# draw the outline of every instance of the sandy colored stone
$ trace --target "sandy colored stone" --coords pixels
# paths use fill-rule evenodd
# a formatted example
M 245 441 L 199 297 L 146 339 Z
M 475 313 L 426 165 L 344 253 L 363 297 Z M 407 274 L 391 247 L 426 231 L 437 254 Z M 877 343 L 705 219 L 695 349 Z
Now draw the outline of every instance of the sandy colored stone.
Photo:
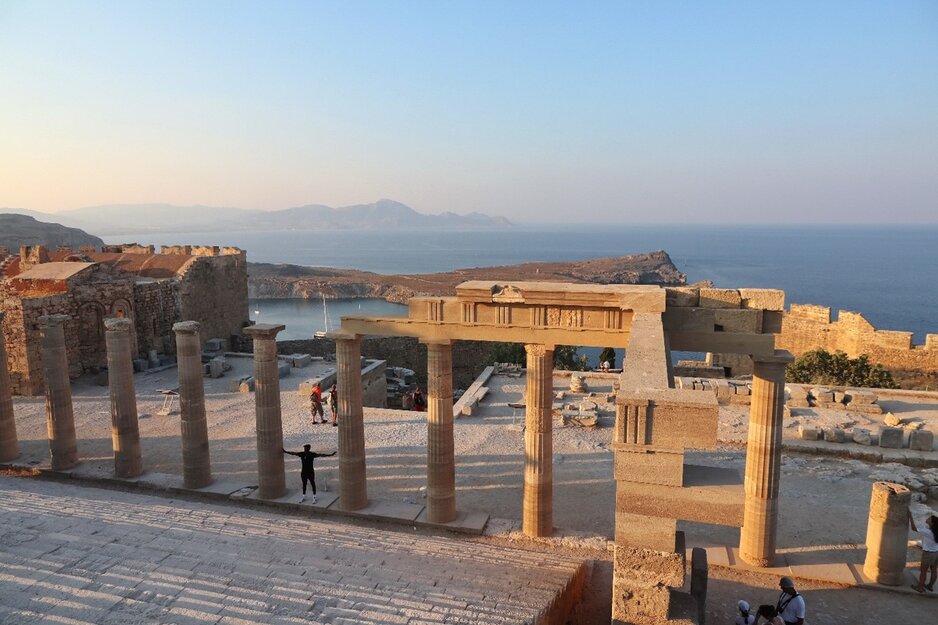
M 428 355 L 427 412 L 428 434 L 427 465 L 427 495 L 426 504 L 428 521 L 436 523 L 445 523 L 454 520 L 457 515 L 455 491 L 455 467 L 453 429 L 452 347 L 451 343 L 431 343 L 427 345 Z
M 212 482 L 209 439 L 206 415 L 200 333 L 201 324 L 194 321 L 185 321 L 174 324 L 173 329 L 176 336 L 177 358 L 177 369 L 179 385 L 180 418 L 183 474 L 184 485 L 188 488 L 203 488 Z
M 111 400 L 112 442 L 114 454 L 114 472 L 117 477 L 126 478 L 138 476 L 143 472 L 135 388 L 133 380 L 134 371 L 132 361 L 133 322 L 123 317 L 105 320 L 108 372 L 108 383 Z
M 5 462 L 13 460 L 19 456 L 19 451 L 14 413 L 11 393 L 8 364 L 4 334 L 0 331 L 0 462 Z M 0 312 L 0 327 L 3 327 L 4 313 Z
M 898 427 L 902 424 L 903 420 L 890 412 L 884 416 L 884 420 L 885 425 L 894 427 Z
M 550 536 L 553 531 L 553 486 L 552 427 L 553 350 L 541 345 L 526 344 L 526 412 L 524 437 L 525 459 L 522 526 L 525 534 L 534 537 Z
M 895 586 L 905 583 L 905 574 L 909 523 L 908 518 L 911 499 L 911 492 L 907 487 L 887 482 L 875 482 L 872 487 L 866 542 L 867 552 L 863 570 L 865 575 L 880 584 Z
M 934 447 L 934 435 L 932 431 L 921 429 L 910 432 L 909 448 L 913 450 L 926 451 L 933 451 Z
M 742 302 L 743 308 L 760 309 L 774 311 L 784 311 L 785 294 L 783 290 L 773 289 L 741 288 L 738 289 Z
M 254 351 L 255 405 L 257 444 L 258 492 L 261 499 L 276 499 L 283 496 L 286 490 L 280 395 L 280 390 L 276 340 L 276 335 L 286 326 L 274 324 L 256 324 L 245 329 L 245 333 L 253 338 Z
M 66 315 L 49 315 L 39 318 L 42 348 L 42 360 L 45 384 L 46 408 L 51 461 L 52 470 L 65 470 L 78 464 L 78 453 L 74 417 L 63 324 L 70 318 Z
M 879 446 L 885 448 L 892 448 L 899 449 L 903 447 L 903 429 L 886 426 L 881 426 L 879 432 Z

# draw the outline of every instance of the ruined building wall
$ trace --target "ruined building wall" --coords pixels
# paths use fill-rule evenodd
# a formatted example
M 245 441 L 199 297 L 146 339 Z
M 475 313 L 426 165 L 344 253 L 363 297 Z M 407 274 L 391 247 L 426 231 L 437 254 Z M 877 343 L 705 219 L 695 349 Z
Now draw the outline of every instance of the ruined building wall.
M 172 327 L 174 323 L 181 320 L 179 304 L 178 283 L 173 280 L 153 280 L 137 282 L 134 289 L 134 302 L 136 310 L 135 325 L 137 340 L 137 353 L 142 355 L 154 349 L 161 353 L 175 354 L 175 342 Z
M 914 345 L 913 332 L 878 330 L 858 312 L 839 311 L 837 321 L 832 321 L 831 307 L 793 304 L 783 318 L 781 332 L 776 339 L 776 346 L 780 349 L 786 349 L 797 355 L 820 347 L 829 351 L 842 351 L 852 358 L 867 353 L 872 362 L 892 369 L 930 371 L 938 371 L 938 334 L 927 334 L 925 345 Z
M 244 252 L 235 248 L 203 248 L 191 247 L 191 253 L 197 256 L 181 272 L 179 284 L 180 319 L 198 320 L 202 325 L 201 339 L 220 338 L 227 340 L 229 349 L 236 349 L 241 330 L 249 319 L 247 280 L 247 264 Z

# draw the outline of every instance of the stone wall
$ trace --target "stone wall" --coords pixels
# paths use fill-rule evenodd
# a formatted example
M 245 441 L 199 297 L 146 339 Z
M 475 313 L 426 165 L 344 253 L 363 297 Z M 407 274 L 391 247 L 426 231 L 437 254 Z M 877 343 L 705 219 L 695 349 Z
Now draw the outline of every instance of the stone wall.
M 912 332 L 878 330 L 859 313 L 840 311 L 836 320 L 832 320 L 832 308 L 824 306 L 792 304 L 783 319 L 781 331 L 776 340 L 776 346 L 780 349 L 786 349 L 797 355 L 820 347 L 829 351 L 842 351 L 852 358 L 867 353 L 873 362 L 891 369 L 929 371 L 938 371 L 938 334 L 927 334 L 925 345 L 914 345 Z
M 228 349 L 236 351 L 241 350 L 240 341 L 241 330 L 249 320 L 247 281 L 247 264 L 244 252 L 235 248 L 214 248 L 191 247 L 191 253 L 196 256 L 181 272 L 179 284 L 180 319 L 197 320 L 202 324 L 201 337 L 203 341 L 212 338 L 220 338 L 226 341 Z
M 414 370 L 421 386 L 425 388 L 427 380 L 427 349 L 414 338 L 404 337 L 363 337 L 361 351 L 363 356 L 387 361 L 387 366 L 405 367 Z M 456 341 L 453 347 L 453 378 L 454 388 L 466 389 L 483 370 L 485 359 L 495 343 L 480 341 Z M 305 340 L 278 341 L 278 352 L 282 354 L 301 353 L 308 353 L 314 356 L 335 355 L 335 346 L 333 341 L 328 339 L 309 339 Z
M 135 286 L 134 294 L 137 347 L 136 353 L 144 354 L 152 349 L 169 354 L 175 353 L 175 338 L 172 327 L 175 322 L 182 320 L 179 308 L 178 283 L 172 280 L 139 281 Z

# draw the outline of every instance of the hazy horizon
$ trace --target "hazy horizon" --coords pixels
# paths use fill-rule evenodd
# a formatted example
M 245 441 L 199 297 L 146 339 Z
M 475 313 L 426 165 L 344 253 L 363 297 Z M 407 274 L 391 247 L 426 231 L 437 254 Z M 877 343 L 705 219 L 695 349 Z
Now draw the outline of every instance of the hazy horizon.
M 390 197 L 426 214 L 483 212 L 523 224 L 618 223 L 938 223 L 938 2 L 638 3 L 600 2 L 584 7 L 560 3 L 292 3 L 144 3 L 0 0 L 0 206 L 52 213 L 98 205 L 161 203 L 270 210 L 313 204 L 344 207 Z

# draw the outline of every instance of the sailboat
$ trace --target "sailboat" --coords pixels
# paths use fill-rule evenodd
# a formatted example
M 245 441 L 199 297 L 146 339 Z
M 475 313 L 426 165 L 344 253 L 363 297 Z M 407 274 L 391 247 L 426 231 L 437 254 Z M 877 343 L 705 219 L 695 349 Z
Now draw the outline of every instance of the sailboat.
M 324 293 L 321 293 L 323 306 L 324 322 L 324 330 L 314 332 L 314 338 L 326 338 L 326 336 L 329 331 L 329 327 L 328 314 L 325 296 Z

